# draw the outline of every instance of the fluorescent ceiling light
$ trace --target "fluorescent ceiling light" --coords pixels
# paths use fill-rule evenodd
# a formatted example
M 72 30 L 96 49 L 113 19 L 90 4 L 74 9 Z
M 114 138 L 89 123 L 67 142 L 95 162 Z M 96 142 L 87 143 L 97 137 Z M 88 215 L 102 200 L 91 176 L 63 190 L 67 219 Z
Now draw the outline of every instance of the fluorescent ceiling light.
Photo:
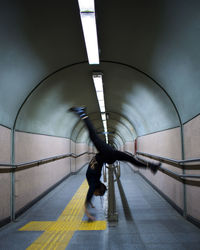
M 100 107 L 101 114 L 102 113 L 106 112 L 105 111 L 105 107 L 103 106 L 104 107 Z
M 108 137 L 106 133 L 107 133 L 107 123 L 106 119 L 105 108 L 104 95 L 103 88 L 102 73 L 100 72 L 97 72 L 93 73 L 93 80 L 95 88 L 98 101 L 101 113 L 101 117 L 103 122 L 104 131 L 106 139 L 106 143 L 108 143 Z
M 104 112 L 103 114 L 101 114 L 103 122 L 105 119 L 106 121 L 106 114 Z
M 107 122 L 105 121 L 103 121 L 103 124 L 106 129 L 107 126 Z
M 102 75 L 98 75 L 94 74 L 93 77 L 93 79 L 96 91 L 98 92 L 99 91 L 103 91 L 103 88 Z
M 78 0 L 79 4 L 80 12 L 85 11 L 93 11 L 93 12 L 95 11 L 94 6 L 94 0 Z
M 105 100 L 99 100 L 99 103 L 100 107 L 101 107 L 105 106 L 104 101 Z
M 99 92 L 101 91 L 97 92 L 97 97 L 99 101 L 103 101 L 104 100 L 104 96 L 103 92 Z
M 81 19 L 82 25 L 85 41 L 87 53 L 89 64 L 99 64 L 99 54 L 98 47 L 97 34 L 96 27 L 95 14 L 93 13 L 81 13 Z
M 79 4 L 81 21 L 82 25 L 85 42 L 87 53 L 89 64 L 99 64 L 99 55 L 98 42 L 97 35 L 96 22 L 95 13 L 94 0 L 78 0 Z

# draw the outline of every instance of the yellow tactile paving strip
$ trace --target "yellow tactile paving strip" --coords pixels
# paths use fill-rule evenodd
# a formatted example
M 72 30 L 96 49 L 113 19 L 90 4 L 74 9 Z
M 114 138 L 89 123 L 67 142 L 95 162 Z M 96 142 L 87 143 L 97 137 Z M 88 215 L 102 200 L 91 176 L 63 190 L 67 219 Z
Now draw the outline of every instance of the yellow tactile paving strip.
M 33 221 L 27 224 L 23 227 L 18 230 L 23 231 L 44 231 L 44 233 L 37 239 L 27 248 L 28 250 L 49 249 L 66 249 L 67 246 L 75 231 L 80 230 L 105 230 L 107 226 L 106 221 L 100 221 L 90 222 L 82 221 L 84 214 L 84 203 L 88 187 L 87 181 L 85 180 L 80 187 L 59 217 L 57 221 Z

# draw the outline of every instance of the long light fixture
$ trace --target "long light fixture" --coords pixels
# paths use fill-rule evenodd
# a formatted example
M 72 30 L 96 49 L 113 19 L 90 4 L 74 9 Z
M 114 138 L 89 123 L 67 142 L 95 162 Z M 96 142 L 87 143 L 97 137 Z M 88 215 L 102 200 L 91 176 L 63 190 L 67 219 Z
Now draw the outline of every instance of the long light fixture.
M 95 13 L 94 0 L 78 0 L 80 12 L 81 21 L 82 25 L 83 31 L 86 47 L 89 64 L 99 64 L 99 55 L 98 42 L 97 35 L 96 22 Z
M 103 75 L 101 72 L 94 72 L 92 76 L 95 88 L 98 101 L 100 109 L 102 121 L 103 122 L 104 132 L 106 140 L 106 143 L 108 143 L 108 136 L 107 123 L 105 109 L 104 93 L 103 88 L 102 74 Z

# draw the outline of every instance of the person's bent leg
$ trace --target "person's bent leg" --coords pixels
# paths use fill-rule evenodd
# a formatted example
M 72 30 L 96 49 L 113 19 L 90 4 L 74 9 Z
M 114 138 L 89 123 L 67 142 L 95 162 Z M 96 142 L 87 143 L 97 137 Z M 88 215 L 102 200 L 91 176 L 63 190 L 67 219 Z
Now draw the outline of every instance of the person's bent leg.
M 98 151 L 103 154 L 106 154 L 113 151 L 112 147 L 104 142 L 98 135 L 94 127 L 93 126 L 93 125 L 88 117 L 87 117 L 84 119 L 83 120 L 89 132 L 89 135 L 91 140 L 94 144 Z
M 75 113 L 82 119 L 86 126 L 89 132 L 89 135 L 91 140 L 94 144 L 97 149 L 101 154 L 105 156 L 114 151 L 111 146 L 110 146 L 107 144 L 98 136 L 96 131 L 93 125 L 88 117 L 86 113 L 85 107 L 73 107 L 69 110 Z

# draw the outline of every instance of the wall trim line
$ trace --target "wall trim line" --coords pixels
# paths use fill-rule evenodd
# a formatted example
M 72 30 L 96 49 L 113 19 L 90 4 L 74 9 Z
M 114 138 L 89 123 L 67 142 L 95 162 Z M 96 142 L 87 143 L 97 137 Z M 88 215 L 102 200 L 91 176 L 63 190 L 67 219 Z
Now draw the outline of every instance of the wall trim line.
M 148 133 L 143 135 L 140 135 L 136 138 L 138 138 L 150 135 L 158 133 L 163 132 L 174 129 L 179 128 L 180 128 L 180 126 L 176 126 L 174 127 L 169 128 L 161 130 L 160 130 L 153 132 Z

